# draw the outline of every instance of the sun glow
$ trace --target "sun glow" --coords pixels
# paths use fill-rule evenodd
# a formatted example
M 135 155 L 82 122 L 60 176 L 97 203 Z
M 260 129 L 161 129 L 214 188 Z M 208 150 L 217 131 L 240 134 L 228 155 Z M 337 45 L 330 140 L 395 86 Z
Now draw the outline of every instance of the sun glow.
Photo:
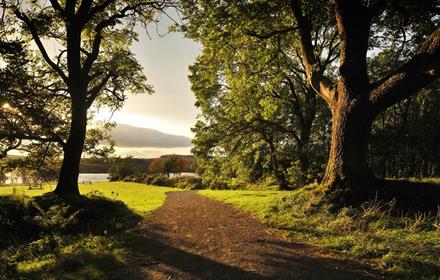
M 0 107 L 3 109 L 8 110 L 12 108 L 11 105 L 7 102 L 6 102 Z

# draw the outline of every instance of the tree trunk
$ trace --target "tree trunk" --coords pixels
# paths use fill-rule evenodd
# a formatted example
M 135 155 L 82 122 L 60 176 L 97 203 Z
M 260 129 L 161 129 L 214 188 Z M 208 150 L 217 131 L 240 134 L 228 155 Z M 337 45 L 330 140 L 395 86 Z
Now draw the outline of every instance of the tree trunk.
M 268 140 L 267 140 L 269 147 L 269 148 L 271 155 L 271 162 L 274 174 L 278 184 L 281 190 L 288 190 L 290 189 L 287 181 L 284 174 L 280 169 L 278 158 L 276 154 L 276 150 L 274 145 L 272 139 Z
M 68 139 L 64 148 L 64 155 L 59 178 L 55 193 L 59 195 L 79 195 L 78 180 L 80 162 L 85 140 L 87 125 L 87 111 L 86 106 L 77 101 L 72 103 L 72 118 L 70 132 Z
M 369 114 L 367 104 L 361 104 L 357 101 L 344 99 L 339 101 L 332 109 L 332 137 L 329 158 L 323 184 L 327 186 L 337 199 L 345 203 L 357 203 L 365 200 L 371 192 L 371 190 L 374 179 L 367 162 L 368 146 L 368 142 L 373 119 Z

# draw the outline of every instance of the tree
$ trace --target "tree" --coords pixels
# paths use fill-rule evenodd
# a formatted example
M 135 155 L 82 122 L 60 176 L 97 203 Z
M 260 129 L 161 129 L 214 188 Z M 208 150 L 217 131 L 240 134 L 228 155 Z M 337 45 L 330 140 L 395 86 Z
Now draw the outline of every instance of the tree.
M 440 31 L 438 13 L 439 1 L 390 1 L 334 0 L 323 3 L 319 1 L 277 1 L 228 3 L 209 1 L 189 1 L 185 7 L 189 20 L 190 30 L 201 36 L 212 33 L 203 42 L 206 47 L 212 37 L 219 36 L 225 39 L 238 34 L 251 36 L 265 40 L 282 37 L 289 38 L 299 56 L 307 83 L 327 104 L 332 114 L 332 137 L 328 162 L 323 182 L 335 196 L 346 202 L 353 203 L 363 200 L 374 191 L 375 180 L 367 162 L 368 144 L 372 125 L 376 116 L 391 106 L 413 95 L 438 77 L 440 61 Z M 369 49 L 378 50 L 400 47 L 410 57 L 399 67 L 393 69 L 374 81 L 368 74 L 367 54 Z M 330 34 L 334 29 L 339 35 L 323 44 L 319 39 L 324 34 Z M 337 65 L 338 70 L 334 78 L 333 69 Z M 210 18 L 205 23 L 202 18 Z
M 367 160 L 368 142 L 372 124 L 376 116 L 391 106 L 415 94 L 421 89 L 437 78 L 440 74 L 440 26 L 427 34 L 427 38 L 420 46 L 412 58 L 399 68 L 388 74 L 378 81 L 371 83 L 368 76 L 367 55 L 371 31 L 373 23 L 382 23 L 383 18 L 392 7 L 387 6 L 387 1 L 378 1 L 372 2 L 367 5 L 361 1 L 334 0 L 333 5 L 340 41 L 340 55 L 338 81 L 336 84 L 328 84 L 323 77 L 318 76 L 315 80 L 313 68 L 310 74 L 310 83 L 319 86 L 319 93 L 327 102 L 332 112 L 332 139 L 329 160 L 325 177 L 323 182 L 331 188 L 342 192 L 344 200 L 349 202 L 362 201 L 371 193 L 371 185 L 374 181 Z M 313 67 L 309 60 L 314 58 L 307 53 L 312 50 L 306 45 L 307 28 L 298 23 L 300 35 L 303 40 L 303 62 Z M 292 6 L 299 23 L 306 20 L 299 4 Z M 436 8 L 437 2 L 432 0 L 430 8 Z M 421 30 L 413 29 L 419 35 Z M 436 11 L 425 10 L 427 13 Z M 421 8 L 420 4 L 414 8 Z M 433 16 L 430 20 L 436 21 Z
M 133 175 L 139 172 L 132 157 L 127 157 L 125 158 L 117 158 L 112 160 L 111 166 L 109 169 L 109 176 L 111 181 L 117 181 L 122 180 L 128 176 Z
M 165 173 L 165 162 L 162 158 L 158 158 L 156 159 L 155 159 L 150 163 L 148 168 L 148 172 L 152 174 Z
M 60 176 L 55 192 L 61 195 L 79 195 L 78 184 L 79 164 L 86 136 L 88 113 L 92 105 L 119 108 L 124 100 L 127 92 L 138 93 L 151 92 L 151 88 L 145 84 L 145 79 L 141 67 L 128 48 L 136 38 L 134 28 L 137 23 L 146 24 L 154 21 L 156 12 L 174 4 L 170 1 L 138 1 L 134 0 L 120 1 L 103 0 L 99 1 L 83 0 L 84 1 L 69 0 L 62 2 L 51 0 L 50 4 L 44 1 L 34 1 L 30 3 L 22 1 L 4 1 L 7 13 L 10 18 L 14 17 L 21 30 L 23 36 L 36 45 L 39 54 L 36 58 L 36 63 L 44 73 L 45 77 L 51 82 L 47 87 L 53 94 L 51 98 L 66 98 L 69 109 L 67 117 L 69 121 L 68 135 L 62 143 L 64 157 L 60 172 Z M 44 43 L 49 42 L 56 42 L 57 48 L 53 57 Z
M 246 23 L 246 29 L 242 32 L 239 27 L 242 23 L 235 19 L 218 28 L 215 21 L 206 20 L 216 8 L 195 9 L 196 5 L 190 5 L 187 9 L 189 21 L 188 36 L 204 44 L 204 49 L 194 65 L 190 67 L 192 88 L 197 98 L 197 105 L 201 110 L 200 122 L 195 128 L 196 136 L 194 152 L 199 156 L 199 162 L 216 148 L 223 150 L 225 155 L 240 154 L 243 159 L 252 154 L 247 152 L 254 146 L 254 153 L 262 152 L 268 155 L 268 167 L 282 188 L 288 187 L 285 171 L 292 163 L 300 162 L 301 171 L 299 183 L 303 184 L 311 179 L 306 176 L 314 166 L 310 159 L 311 135 L 317 131 L 312 127 L 316 117 L 326 113 L 312 88 L 307 85 L 300 61 L 290 41 L 291 38 L 276 37 L 265 40 L 249 36 L 244 36 L 243 32 L 255 34 L 247 30 L 258 28 L 258 24 Z M 203 138 L 211 148 L 204 154 L 197 151 L 198 146 L 204 145 Z M 331 44 L 334 34 L 322 37 L 322 45 Z M 226 12 L 218 17 L 231 19 Z M 334 58 L 335 54 L 329 54 L 329 64 Z M 252 166 L 253 160 L 247 160 L 248 166 Z M 258 11 L 251 15 L 258 17 Z M 265 172 L 257 172 L 261 175 Z
M 33 57 L 26 44 L 16 38 L 10 39 L 11 32 L 6 24 L 0 27 L 1 36 L 0 43 L 0 58 L 3 64 L 0 70 L 0 159 L 6 163 L 2 168 L 9 169 L 17 164 L 15 162 L 20 161 L 21 169 L 25 168 L 30 172 L 36 172 L 49 179 L 53 180 L 53 175 L 47 176 L 47 167 L 57 161 L 68 134 L 69 123 L 65 116 L 69 108 L 64 95 L 56 95 L 50 88 L 52 82 L 38 66 L 31 63 Z M 106 147 L 100 147 L 101 142 L 108 139 L 111 124 L 103 124 L 100 128 L 88 129 L 85 148 L 88 154 L 102 156 L 111 153 L 113 147 L 112 143 Z M 9 151 L 21 151 L 23 157 L 18 160 L 9 160 L 5 159 Z M 57 172 L 50 167 L 52 174 Z
M 177 173 L 178 171 L 178 167 L 177 158 L 179 157 L 173 156 L 168 156 L 164 158 L 164 171 L 167 175 L 167 177 L 170 177 L 170 173 Z

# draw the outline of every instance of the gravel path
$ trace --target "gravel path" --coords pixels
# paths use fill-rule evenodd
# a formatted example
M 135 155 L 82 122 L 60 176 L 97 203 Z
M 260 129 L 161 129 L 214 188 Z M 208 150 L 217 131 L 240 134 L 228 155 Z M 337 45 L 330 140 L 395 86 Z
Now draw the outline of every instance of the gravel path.
M 176 279 L 180 280 L 193 279 L 235 279 L 239 280 L 254 279 L 375 279 L 373 273 L 367 268 L 345 262 L 327 258 L 318 250 L 306 245 L 286 241 L 280 234 L 269 231 L 268 227 L 250 216 L 227 205 L 198 195 L 192 191 L 168 193 L 166 204 L 156 211 L 141 226 L 149 240 L 143 249 L 149 256 L 138 255 L 133 262 L 136 271 L 142 274 L 141 279 Z

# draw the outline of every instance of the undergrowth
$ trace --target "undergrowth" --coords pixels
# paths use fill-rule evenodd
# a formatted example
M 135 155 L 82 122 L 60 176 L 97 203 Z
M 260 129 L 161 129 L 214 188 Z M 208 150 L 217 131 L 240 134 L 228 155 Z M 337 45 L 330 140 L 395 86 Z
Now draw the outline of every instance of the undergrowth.
M 128 253 L 118 237 L 127 230 L 133 228 L 141 217 L 130 209 L 122 202 L 107 198 L 95 191 L 86 196 L 73 199 L 63 199 L 51 194 L 33 198 L 22 196 L 0 196 L 0 279 L 106 279 L 114 277 L 124 269 L 124 263 Z
M 327 249 L 344 257 L 369 262 L 389 273 L 399 277 L 411 279 L 438 279 L 440 275 L 440 211 L 428 213 L 416 212 L 406 212 L 398 209 L 394 200 L 387 202 L 380 201 L 376 199 L 364 203 L 359 207 L 352 207 L 336 208 L 324 199 L 324 191 L 317 186 L 310 186 L 276 200 L 265 217 L 271 222 L 287 232 L 289 236 L 307 241 Z

